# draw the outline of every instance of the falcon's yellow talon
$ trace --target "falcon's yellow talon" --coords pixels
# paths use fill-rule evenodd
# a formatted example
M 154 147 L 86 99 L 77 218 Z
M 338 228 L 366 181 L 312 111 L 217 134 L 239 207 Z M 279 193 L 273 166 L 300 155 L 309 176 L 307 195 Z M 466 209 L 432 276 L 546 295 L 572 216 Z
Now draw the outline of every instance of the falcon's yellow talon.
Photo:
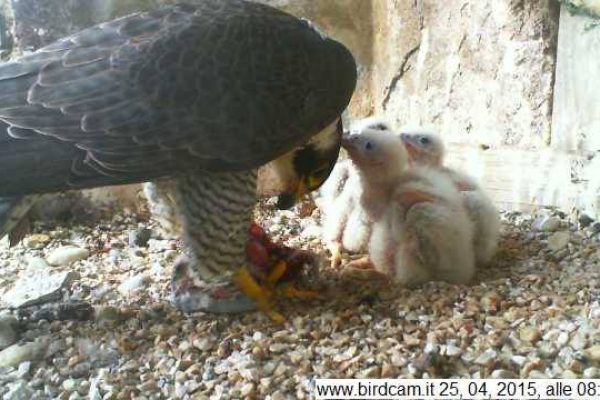
M 272 301 L 275 294 L 274 290 L 272 288 L 263 286 L 254 278 L 246 267 L 242 267 L 234 274 L 233 279 L 234 282 L 244 294 L 256 302 L 259 310 L 266 314 L 273 322 L 280 323 L 284 323 L 286 320 L 281 314 L 273 310 Z
M 269 284 L 273 285 L 277 283 L 285 273 L 287 270 L 287 264 L 285 261 L 281 260 L 277 262 L 277 263 L 269 274 L 266 279 Z
M 260 304 L 261 302 L 268 301 L 271 296 L 272 298 L 272 293 L 257 282 L 246 267 L 242 267 L 234 274 L 233 279 L 234 283 L 237 284 L 241 291 L 246 295 Z
M 315 299 L 320 297 L 320 293 L 314 290 L 300 289 L 290 284 L 285 286 L 280 289 L 283 295 L 289 298 L 302 299 Z
M 286 322 L 286 321 L 285 317 L 281 314 L 277 312 L 272 310 L 266 311 L 267 310 L 262 310 L 273 322 L 282 324 Z

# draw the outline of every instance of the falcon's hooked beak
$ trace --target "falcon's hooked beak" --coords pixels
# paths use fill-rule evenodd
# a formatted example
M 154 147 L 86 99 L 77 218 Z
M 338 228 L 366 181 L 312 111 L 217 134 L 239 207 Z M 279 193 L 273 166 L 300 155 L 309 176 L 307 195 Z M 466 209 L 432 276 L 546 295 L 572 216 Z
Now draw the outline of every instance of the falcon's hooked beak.
M 340 117 L 310 140 L 307 144 L 294 150 L 271 162 L 268 168 L 262 168 L 259 172 L 258 193 L 264 195 L 278 195 L 277 208 L 286 209 L 291 207 L 304 197 L 308 193 L 319 188 L 329 176 L 338 158 L 343 130 L 341 119 Z M 275 173 L 276 177 L 267 177 Z

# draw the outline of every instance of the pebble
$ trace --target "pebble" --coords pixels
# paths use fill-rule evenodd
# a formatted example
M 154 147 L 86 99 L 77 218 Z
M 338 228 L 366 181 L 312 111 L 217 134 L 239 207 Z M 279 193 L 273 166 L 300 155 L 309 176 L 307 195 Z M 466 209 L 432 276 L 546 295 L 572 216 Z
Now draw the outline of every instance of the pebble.
M 276 343 L 269 346 L 269 350 L 274 353 L 280 353 L 290 348 L 285 344 L 280 343 Z
M 569 341 L 569 334 L 566 332 L 562 332 L 557 336 L 556 341 L 556 342 L 559 346 L 563 346 L 566 345 Z
M 570 343 L 571 347 L 575 349 L 576 350 L 583 350 L 587 344 L 587 340 L 584 335 L 578 332 L 576 332 L 571 339 Z
M 0 315 L 0 351 L 15 343 L 18 339 L 18 335 L 16 329 L 18 325 L 17 319 L 9 315 Z
M 589 367 L 583 370 L 583 377 L 586 379 L 595 379 L 600 378 L 600 371 L 598 368 L 594 367 Z
M 5 367 L 15 367 L 25 361 L 31 361 L 36 360 L 44 355 L 48 341 L 48 337 L 41 337 L 32 342 L 30 342 L 23 344 L 14 344 L 0 351 L 0 368 Z
M 548 379 L 548 376 L 544 373 L 538 370 L 531 370 L 528 375 L 528 378 L 531 379 Z
M 538 329 L 534 327 L 527 326 L 520 329 L 519 330 L 519 338 L 524 341 L 532 343 L 536 342 L 541 338 L 541 334 Z
M 119 265 L 120 262 L 122 258 L 121 251 L 117 249 L 111 249 L 108 254 L 108 257 L 111 263 L 116 266 Z
M 55 398 L 57 397 L 59 393 L 57 389 L 50 385 L 46 384 L 44 387 L 44 394 L 45 394 L 47 398 Z
M 64 265 L 68 265 L 76 261 L 88 258 L 90 254 L 88 250 L 80 247 L 74 246 L 64 246 L 58 248 L 51 252 L 47 259 L 48 264 L 55 266 Z
M 578 379 L 579 377 L 576 373 L 572 371 L 567 369 L 562 372 L 561 378 L 566 379 Z
M 474 361 L 476 364 L 484 366 L 488 366 L 498 358 L 498 352 L 492 349 L 488 349 L 478 356 Z
M 185 385 L 178 382 L 176 382 L 175 385 L 175 397 L 178 398 L 184 398 L 184 397 L 187 393 L 188 390 L 186 386 Z
M 95 320 L 100 321 L 115 321 L 120 322 L 126 320 L 127 316 L 122 313 L 120 309 L 112 306 L 97 306 L 94 311 L 94 316 Z
M 517 379 L 519 378 L 518 374 L 512 371 L 504 369 L 498 369 L 493 371 L 490 375 L 490 378 L 495 379 Z
M 3 294 L 2 301 L 11 307 L 18 308 L 58 300 L 61 298 L 61 289 L 78 278 L 78 273 L 71 271 L 56 271 L 49 269 L 34 270 L 36 271 L 27 270 L 20 276 L 11 289 Z
M 579 216 L 578 221 L 581 228 L 585 228 L 591 225 L 594 221 L 594 219 L 583 213 Z
M 91 400 L 101 400 L 102 396 L 100 391 L 98 379 L 91 379 L 90 383 L 89 384 L 88 399 Z
M 35 389 L 42 389 L 44 385 L 44 380 L 41 378 L 34 378 L 29 382 L 29 386 Z
M 571 370 L 577 373 L 582 373 L 584 368 L 583 364 L 578 360 L 570 360 L 572 361 L 568 362 L 567 367 Z
M 383 363 L 381 370 L 381 378 L 397 378 L 400 374 L 400 370 L 393 365 L 388 363 Z
M 34 391 L 29 388 L 24 380 L 20 380 L 16 382 L 8 385 L 8 392 L 3 396 L 3 400 L 30 400 L 34 393 Z
M 440 347 L 437 343 L 429 342 L 427 342 L 423 350 L 424 353 L 427 354 L 435 354 L 439 353 Z
M 24 361 L 19 364 L 17 371 L 17 377 L 21 379 L 24 379 L 29 378 L 30 374 L 31 366 L 31 361 Z
M 129 232 L 128 238 L 129 246 L 132 247 L 147 247 L 152 234 L 152 230 L 145 228 L 139 228 Z
M 560 228 L 561 222 L 560 218 L 549 216 L 541 216 L 534 221 L 532 225 L 533 229 L 539 231 L 551 232 L 555 231 Z
M 252 392 L 253 392 L 255 387 L 254 383 L 249 382 L 249 383 L 244 384 L 240 389 L 240 394 L 245 397 L 250 396 Z
M 30 257 L 28 261 L 27 269 L 32 271 L 41 270 L 50 270 L 51 268 L 44 258 L 40 257 Z
M 586 357 L 595 362 L 600 362 L 600 344 L 596 344 L 584 350 L 584 353 Z
M 72 392 L 76 390 L 79 384 L 79 383 L 77 380 L 73 379 L 67 379 L 63 381 L 62 385 L 63 389 L 69 392 Z
M 138 361 L 134 360 L 129 360 L 118 369 L 121 371 L 133 371 L 137 369 L 138 369 L 139 364 Z
M 151 268 L 151 273 L 156 277 L 160 277 L 165 271 L 165 269 L 160 262 L 153 262 Z
M 146 286 L 151 280 L 147 274 L 143 273 L 141 274 L 135 275 L 127 279 L 119 285 L 118 290 L 123 296 L 131 296 L 137 291 L 146 287 Z
M 305 239 L 306 240 L 311 240 L 316 238 L 320 238 L 322 235 L 322 229 L 319 225 L 312 224 L 308 226 L 301 232 L 301 238 Z
M 458 347 L 453 344 L 448 344 L 446 347 L 446 355 L 450 357 L 456 357 L 461 355 L 462 353 L 462 349 Z
M 380 368 L 377 366 L 373 366 L 360 371 L 356 374 L 356 378 L 362 379 L 373 378 L 379 378 L 380 376 Z
M 519 355 L 514 355 L 511 357 L 511 361 L 517 365 L 520 366 L 524 365 L 526 363 L 527 359 L 526 357 Z
M 198 349 L 204 352 L 205 352 L 209 351 L 215 347 L 216 343 L 213 339 L 204 337 L 202 338 L 194 339 L 192 343 L 193 346 Z
M 45 247 L 50 241 L 51 239 L 49 235 L 43 234 L 34 234 L 25 238 L 23 242 L 26 247 L 32 249 L 41 249 Z
M 558 251 L 566 248 L 569 242 L 570 238 L 570 232 L 560 231 L 552 234 L 548 239 L 548 248 L 553 251 Z

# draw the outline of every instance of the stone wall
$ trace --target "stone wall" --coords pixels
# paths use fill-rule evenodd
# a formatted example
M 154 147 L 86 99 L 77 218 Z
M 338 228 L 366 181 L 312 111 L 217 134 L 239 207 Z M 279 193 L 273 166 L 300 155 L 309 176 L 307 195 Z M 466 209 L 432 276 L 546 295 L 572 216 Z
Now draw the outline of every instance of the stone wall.
M 431 125 L 452 140 L 490 145 L 512 145 L 524 148 L 541 146 L 550 140 L 553 80 L 558 24 L 558 9 L 555 1 L 541 0 L 524 1 L 504 0 L 482 0 L 478 1 L 450 0 L 443 2 L 432 0 L 378 2 L 375 21 L 379 25 L 374 73 L 375 91 L 372 97 L 377 109 L 399 124 Z

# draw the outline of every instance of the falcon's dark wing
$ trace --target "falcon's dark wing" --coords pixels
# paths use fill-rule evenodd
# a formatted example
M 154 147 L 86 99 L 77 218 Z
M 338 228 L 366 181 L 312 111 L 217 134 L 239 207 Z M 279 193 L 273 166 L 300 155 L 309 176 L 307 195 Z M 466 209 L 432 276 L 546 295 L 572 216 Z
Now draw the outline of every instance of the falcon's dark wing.
M 0 65 L 0 195 L 9 196 L 38 192 L 145 181 L 159 177 L 197 170 L 218 171 L 242 170 L 257 167 L 304 143 L 336 118 L 348 104 L 356 83 L 356 68 L 351 54 L 339 43 L 323 37 L 307 23 L 268 6 L 239 0 L 205 0 L 197 6 L 170 6 L 151 12 L 135 14 L 99 25 L 63 39 L 17 61 Z

